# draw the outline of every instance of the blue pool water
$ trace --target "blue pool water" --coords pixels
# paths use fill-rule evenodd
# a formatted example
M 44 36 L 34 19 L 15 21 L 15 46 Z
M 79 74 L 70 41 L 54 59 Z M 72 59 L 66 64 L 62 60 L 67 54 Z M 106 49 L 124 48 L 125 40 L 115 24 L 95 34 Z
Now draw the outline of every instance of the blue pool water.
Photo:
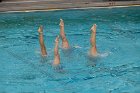
M 123 8 L 112 8 L 90 9 L 67 10 L 55 11 L 42 12 L 14 13 L 0 13 L 0 93 L 140 93 L 140 11 L 140 7 L 127 7 Z M 63 69 L 58 71 L 53 68 L 51 64 L 53 60 L 53 53 L 54 41 L 55 37 L 59 34 L 59 19 L 63 17 L 65 24 L 65 31 L 70 44 L 72 48 L 71 51 L 65 51 L 61 49 L 61 42 L 60 45 L 59 51 L 61 59 L 61 64 Z M 97 25 L 97 48 L 100 54 L 99 58 L 93 59 L 88 58 L 88 51 L 90 47 L 89 39 L 90 37 L 90 28 L 95 22 Z M 44 26 L 45 45 L 46 44 L 48 53 L 48 57 L 43 59 L 40 55 L 40 49 L 38 39 L 38 34 L 37 30 L 40 24 Z

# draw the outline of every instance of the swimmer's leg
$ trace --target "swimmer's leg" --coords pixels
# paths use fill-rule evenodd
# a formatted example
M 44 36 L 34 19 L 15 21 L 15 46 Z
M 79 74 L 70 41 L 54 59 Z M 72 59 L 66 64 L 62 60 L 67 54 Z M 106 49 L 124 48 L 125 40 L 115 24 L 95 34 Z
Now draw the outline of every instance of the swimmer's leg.
M 59 36 L 57 36 L 55 40 L 54 55 L 54 60 L 53 64 L 54 66 L 58 66 L 60 63 L 60 57 L 58 48 L 59 42 Z
M 43 32 L 43 27 L 41 25 L 38 30 L 39 36 L 39 40 L 41 51 L 42 56 L 46 56 L 47 55 L 46 48 L 44 43 Z
M 62 41 L 62 48 L 67 49 L 69 48 L 69 44 L 64 31 L 64 23 L 62 19 L 60 19 L 60 25 L 59 23 L 60 27 L 60 34 Z
M 91 29 L 91 33 L 90 42 L 91 46 L 90 51 L 90 55 L 93 56 L 97 56 L 96 42 L 96 24 L 94 24 Z

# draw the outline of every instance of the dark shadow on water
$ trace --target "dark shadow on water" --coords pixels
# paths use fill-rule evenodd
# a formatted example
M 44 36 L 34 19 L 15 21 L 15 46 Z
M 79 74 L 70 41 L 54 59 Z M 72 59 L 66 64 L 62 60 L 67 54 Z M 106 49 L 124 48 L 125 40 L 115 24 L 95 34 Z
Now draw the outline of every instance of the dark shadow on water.
M 58 73 L 65 74 L 67 72 L 63 69 L 64 67 L 60 64 L 58 65 L 53 65 L 53 67 L 54 71 Z
M 38 76 L 35 74 L 27 73 L 22 75 L 21 75 L 17 77 L 16 78 L 16 79 L 29 80 L 35 80 Z
M 40 62 L 40 63 L 44 64 L 44 63 L 48 62 L 48 57 L 46 56 L 41 56 L 40 59 L 41 57 Z
M 74 52 L 74 48 L 70 48 L 68 49 L 62 49 L 62 53 L 63 53 L 65 57 L 71 57 L 73 52 Z
M 87 66 L 90 67 L 95 67 L 98 62 L 99 64 L 100 57 L 96 56 L 98 57 L 94 57 L 87 55 Z

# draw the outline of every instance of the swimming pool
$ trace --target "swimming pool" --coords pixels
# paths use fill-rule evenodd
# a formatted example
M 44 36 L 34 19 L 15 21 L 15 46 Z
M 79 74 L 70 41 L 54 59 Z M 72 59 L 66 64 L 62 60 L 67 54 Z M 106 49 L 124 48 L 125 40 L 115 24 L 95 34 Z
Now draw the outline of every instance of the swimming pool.
M 0 93 L 65 93 L 140 93 L 140 11 L 140 7 L 126 7 L 124 8 L 110 8 L 88 9 L 67 10 L 55 11 L 38 12 L 34 12 L 4 13 L 0 13 Z M 60 46 L 60 51 L 61 64 L 63 67 L 63 71 L 59 71 L 54 70 L 51 64 L 53 60 L 53 54 L 54 40 L 56 36 L 59 32 L 59 18 L 63 18 L 65 25 L 65 31 L 68 39 L 72 48 L 71 51 L 63 51 Z M 88 57 L 88 50 L 90 47 L 89 39 L 90 37 L 90 28 L 95 22 L 97 25 L 97 48 L 100 54 L 100 57 L 93 60 Z M 38 38 L 38 32 L 37 32 L 39 25 L 43 25 L 44 27 L 45 45 L 46 43 L 48 54 L 48 58 L 42 59 L 40 55 L 40 50 Z

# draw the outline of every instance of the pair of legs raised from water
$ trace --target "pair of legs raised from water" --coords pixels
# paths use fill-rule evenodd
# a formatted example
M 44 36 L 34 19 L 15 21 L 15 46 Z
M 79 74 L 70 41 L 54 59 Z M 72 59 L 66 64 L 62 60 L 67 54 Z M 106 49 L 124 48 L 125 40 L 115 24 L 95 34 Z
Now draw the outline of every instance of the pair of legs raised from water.
M 64 49 L 68 49 L 70 47 L 67 39 L 64 31 L 64 23 L 62 19 L 60 19 L 60 25 L 59 23 L 60 29 L 60 36 L 62 40 L 62 48 Z M 43 28 L 41 25 L 38 30 L 39 36 L 39 40 L 41 51 L 41 55 L 43 56 L 47 56 L 47 53 L 46 48 L 44 43 L 43 32 Z M 54 60 L 53 64 L 55 65 L 59 65 L 60 63 L 59 46 L 58 48 L 59 42 L 59 36 L 57 36 L 55 40 L 54 55 Z
M 64 31 L 64 23 L 62 19 L 60 19 L 60 25 L 59 23 L 60 29 L 60 36 L 62 40 L 62 47 L 63 49 L 67 49 L 70 48 L 69 44 Z M 59 46 L 59 36 L 57 36 L 55 40 L 54 54 L 54 60 L 53 65 L 59 65 L 60 64 L 60 60 L 59 49 L 58 44 Z
M 92 26 L 91 30 L 91 34 L 90 41 L 91 47 L 89 52 L 90 54 L 90 56 L 97 56 L 96 41 L 96 24 Z M 59 23 L 60 29 L 60 37 L 62 40 L 62 47 L 63 49 L 67 49 L 70 48 L 69 44 L 64 31 L 64 23 L 62 19 L 60 19 L 60 25 Z M 46 48 L 44 43 L 43 34 L 43 28 L 41 25 L 38 30 L 39 34 L 39 39 L 41 51 L 42 56 L 47 56 L 47 53 Z M 59 46 L 58 48 L 59 42 L 59 36 L 57 36 L 55 40 L 54 55 L 54 60 L 53 64 L 55 65 L 59 65 L 60 63 Z

